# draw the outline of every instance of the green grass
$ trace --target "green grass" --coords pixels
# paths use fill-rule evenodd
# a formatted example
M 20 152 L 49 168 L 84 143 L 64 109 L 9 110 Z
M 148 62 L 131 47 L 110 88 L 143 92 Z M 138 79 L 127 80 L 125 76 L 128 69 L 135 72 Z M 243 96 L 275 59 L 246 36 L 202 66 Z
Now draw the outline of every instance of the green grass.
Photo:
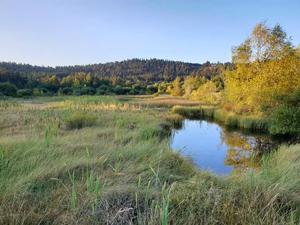
M 205 119 L 203 118 L 213 119 L 222 122 L 226 125 L 228 126 L 239 127 L 243 129 L 258 130 L 268 131 L 270 127 L 270 122 L 268 119 L 254 116 L 248 116 L 238 115 L 234 113 L 225 111 L 217 107 L 200 107 L 202 106 L 194 107 L 179 106 L 175 106 L 172 108 L 172 112 L 175 113 L 179 114 L 186 117 L 192 118 Z
M 278 151 L 263 158 L 261 169 L 253 172 L 251 177 L 247 172 L 221 177 L 197 170 L 191 162 L 169 148 L 169 130 L 182 122 L 182 117 L 176 114 L 172 116 L 169 109 L 162 110 L 149 107 L 141 107 L 129 102 L 120 102 L 114 98 L 106 97 L 80 97 L 60 98 L 54 99 L 39 98 L 32 100 L 15 102 L 5 101 L 0 104 L 0 183 L 0 224 L 160 224 L 298 224 L 300 216 L 299 211 L 299 172 L 300 145 L 281 147 Z M 68 129 L 67 118 L 79 111 L 86 111 L 88 115 L 97 118 L 97 124 L 80 129 Z
M 82 112 L 77 112 L 73 113 L 70 117 L 66 118 L 66 125 L 68 129 L 80 129 L 84 127 L 88 127 L 92 126 L 96 124 L 97 118 L 95 115 L 89 114 L 87 112 L 81 111 Z

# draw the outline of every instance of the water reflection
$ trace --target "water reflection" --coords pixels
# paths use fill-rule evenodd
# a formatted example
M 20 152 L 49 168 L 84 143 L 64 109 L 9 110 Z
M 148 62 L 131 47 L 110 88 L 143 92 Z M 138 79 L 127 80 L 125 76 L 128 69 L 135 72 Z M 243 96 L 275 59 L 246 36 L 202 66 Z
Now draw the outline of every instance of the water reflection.
M 277 146 L 277 143 L 266 134 L 234 129 L 222 126 L 215 123 L 202 120 L 185 120 L 182 127 L 173 131 L 172 136 L 171 147 L 176 151 L 184 149 L 183 154 L 192 156 L 196 164 L 201 168 L 206 170 L 209 169 L 216 173 L 227 174 L 232 171 L 237 172 L 247 169 L 251 166 L 254 168 L 258 168 L 262 155 L 269 152 Z

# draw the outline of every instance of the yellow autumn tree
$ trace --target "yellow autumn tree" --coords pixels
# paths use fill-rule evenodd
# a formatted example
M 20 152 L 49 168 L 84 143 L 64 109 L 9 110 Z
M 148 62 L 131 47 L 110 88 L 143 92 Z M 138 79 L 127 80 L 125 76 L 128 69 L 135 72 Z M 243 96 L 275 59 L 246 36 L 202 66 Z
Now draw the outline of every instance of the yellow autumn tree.
M 236 69 L 232 71 L 227 71 L 225 75 L 225 90 L 227 103 L 233 105 L 233 110 L 240 113 L 251 113 L 262 114 L 262 110 L 266 108 L 274 108 L 279 102 L 279 96 L 289 96 L 299 88 L 300 80 L 300 61 L 296 50 L 292 44 L 285 31 L 278 24 L 271 28 L 267 27 L 266 20 L 255 26 L 250 36 L 240 45 L 232 49 L 232 61 L 235 63 Z
M 172 87 L 171 94 L 174 96 L 182 96 L 183 94 L 182 86 L 181 85 L 180 78 L 178 77 L 176 77 L 174 81 L 172 83 L 173 89 Z
M 217 88 L 214 82 L 212 81 L 207 81 L 205 84 L 201 85 L 198 89 L 193 91 L 190 96 L 190 99 L 193 100 L 204 102 L 213 104 L 218 103 L 218 98 L 216 95 Z

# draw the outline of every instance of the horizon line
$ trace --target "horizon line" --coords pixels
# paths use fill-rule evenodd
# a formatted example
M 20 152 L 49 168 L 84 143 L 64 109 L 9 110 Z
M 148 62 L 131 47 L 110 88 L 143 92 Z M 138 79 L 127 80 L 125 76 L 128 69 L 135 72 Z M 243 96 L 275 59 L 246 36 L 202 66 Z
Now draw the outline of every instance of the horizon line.
M 39 65 L 28 63 L 19 62 L 11 61 L 0 61 L 0 63 L 15 63 L 21 65 L 27 65 L 39 67 L 49 67 L 53 68 L 62 67 L 83 66 L 95 65 L 100 64 L 105 64 L 123 62 L 133 60 L 149 60 L 161 60 L 166 61 L 183 63 L 190 64 L 197 64 L 201 65 L 207 62 L 210 62 L 211 64 L 224 63 L 232 63 L 231 61 L 223 62 L 218 61 L 216 62 L 211 62 L 210 60 L 206 60 L 208 61 L 202 63 L 192 62 L 183 61 L 175 60 L 164 59 L 154 58 L 133 58 L 129 59 L 119 60 L 114 61 L 100 62 L 98 63 L 82 64 L 64 65 L 60 66 L 43 65 Z

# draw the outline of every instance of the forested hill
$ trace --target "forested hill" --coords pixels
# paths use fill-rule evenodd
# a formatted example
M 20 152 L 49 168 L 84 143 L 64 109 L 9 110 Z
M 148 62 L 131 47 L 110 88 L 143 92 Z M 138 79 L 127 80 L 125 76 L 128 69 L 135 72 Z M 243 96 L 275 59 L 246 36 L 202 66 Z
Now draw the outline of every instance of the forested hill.
M 210 63 L 208 60 L 205 64 L 189 63 L 157 59 L 151 59 L 147 60 L 143 59 L 133 59 L 124 61 L 99 64 L 84 65 L 48 67 L 40 66 L 34 66 L 27 64 L 19 64 L 11 62 L 0 62 L 0 67 L 3 73 L 4 69 L 10 71 L 35 80 L 48 76 L 55 75 L 60 78 L 82 72 L 85 73 L 90 73 L 95 77 L 110 78 L 115 77 L 120 78 L 125 80 L 136 81 L 146 82 L 144 83 L 162 81 L 169 81 L 174 80 L 175 76 L 184 77 L 189 75 L 209 77 L 219 75 L 221 66 L 227 68 L 233 65 L 230 63 Z M 8 75 L 7 71 L 6 71 L 6 75 Z

